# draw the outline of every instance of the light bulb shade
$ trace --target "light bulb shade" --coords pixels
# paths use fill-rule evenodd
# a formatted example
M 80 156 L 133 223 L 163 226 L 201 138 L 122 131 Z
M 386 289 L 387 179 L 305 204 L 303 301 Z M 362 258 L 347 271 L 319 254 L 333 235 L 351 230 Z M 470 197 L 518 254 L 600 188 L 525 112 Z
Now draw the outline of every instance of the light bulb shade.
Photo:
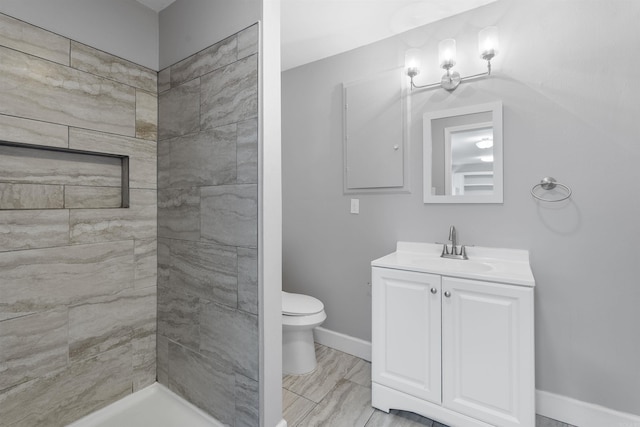
M 405 53 L 405 71 L 410 77 L 414 77 L 415 75 L 419 74 L 420 70 L 420 57 L 422 53 L 420 49 L 414 48 L 408 49 Z
M 486 60 L 489 60 L 499 53 L 499 43 L 498 28 L 495 26 L 489 26 L 480 31 L 478 36 L 479 50 L 480 57 Z
M 439 61 L 440 67 L 448 70 L 454 66 L 456 62 L 456 41 L 453 39 L 445 39 L 440 42 L 438 46 L 439 54 Z

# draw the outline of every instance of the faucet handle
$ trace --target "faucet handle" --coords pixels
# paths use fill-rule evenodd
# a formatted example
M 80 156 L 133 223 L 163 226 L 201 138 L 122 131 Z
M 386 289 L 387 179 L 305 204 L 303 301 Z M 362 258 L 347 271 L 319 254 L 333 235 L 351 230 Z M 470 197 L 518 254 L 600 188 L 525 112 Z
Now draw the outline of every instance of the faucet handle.
M 448 255 L 449 255 L 449 253 L 448 248 L 446 243 L 443 243 L 443 247 L 442 251 L 441 256 Z M 440 242 L 435 242 L 438 243 Z
M 466 246 L 464 245 L 461 246 L 460 256 L 464 259 L 468 259 L 466 252 Z

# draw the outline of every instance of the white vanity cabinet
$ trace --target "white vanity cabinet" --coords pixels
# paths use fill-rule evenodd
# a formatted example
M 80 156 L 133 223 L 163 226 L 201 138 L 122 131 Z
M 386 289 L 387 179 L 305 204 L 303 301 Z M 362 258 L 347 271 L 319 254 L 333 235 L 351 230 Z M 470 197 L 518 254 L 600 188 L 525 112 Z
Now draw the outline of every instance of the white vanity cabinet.
M 457 274 L 453 268 L 466 261 L 428 259 L 427 268 L 417 267 L 414 258 L 396 253 L 373 262 L 372 275 L 372 406 L 387 412 L 391 409 L 409 410 L 453 427 L 476 426 L 535 427 L 534 379 L 533 277 L 526 261 L 529 277 L 513 275 L 513 284 L 500 275 L 499 282 L 490 274 L 505 268 L 493 266 L 487 258 L 458 268 L 467 270 Z

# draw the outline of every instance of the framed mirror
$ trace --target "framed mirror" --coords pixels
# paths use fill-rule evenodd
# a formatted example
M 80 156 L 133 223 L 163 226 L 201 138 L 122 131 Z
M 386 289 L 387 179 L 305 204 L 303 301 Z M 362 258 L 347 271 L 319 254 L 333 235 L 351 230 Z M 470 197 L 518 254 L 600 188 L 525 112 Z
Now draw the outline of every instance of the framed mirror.
M 458 108 L 424 113 L 423 118 L 423 169 L 424 203 L 503 203 L 503 148 L 502 125 L 502 102 L 495 102 Z

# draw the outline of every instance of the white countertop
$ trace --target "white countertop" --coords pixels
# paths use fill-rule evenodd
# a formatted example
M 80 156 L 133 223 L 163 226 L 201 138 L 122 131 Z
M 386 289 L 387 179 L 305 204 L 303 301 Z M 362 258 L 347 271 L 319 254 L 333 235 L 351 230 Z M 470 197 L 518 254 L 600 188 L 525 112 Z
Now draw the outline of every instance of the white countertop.
M 432 243 L 398 242 L 396 252 L 390 254 L 372 261 L 371 266 L 436 274 L 448 276 L 511 284 L 532 287 L 536 285 L 529 263 L 529 254 L 526 250 L 477 247 L 465 247 L 469 260 L 452 259 L 440 257 L 443 245 Z

